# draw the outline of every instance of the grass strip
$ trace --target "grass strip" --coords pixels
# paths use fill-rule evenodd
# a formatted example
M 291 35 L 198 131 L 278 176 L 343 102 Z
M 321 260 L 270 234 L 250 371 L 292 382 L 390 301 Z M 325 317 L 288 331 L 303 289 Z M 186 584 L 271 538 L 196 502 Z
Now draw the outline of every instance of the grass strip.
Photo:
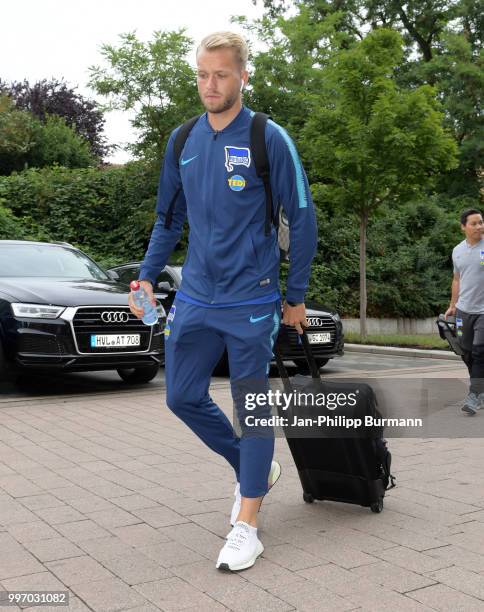
M 413 335 L 383 334 L 369 334 L 363 342 L 359 333 L 351 332 L 345 332 L 344 334 L 346 343 L 375 345 L 399 347 L 422 349 L 441 350 L 450 350 L 449 345 L 436 334 L 417 334 Z

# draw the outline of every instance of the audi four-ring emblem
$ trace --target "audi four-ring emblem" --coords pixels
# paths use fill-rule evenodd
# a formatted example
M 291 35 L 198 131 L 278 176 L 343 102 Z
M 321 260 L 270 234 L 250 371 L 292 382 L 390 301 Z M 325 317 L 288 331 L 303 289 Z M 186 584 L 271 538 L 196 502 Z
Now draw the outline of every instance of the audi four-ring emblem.
M 322 326 L 324 321 L 321 318 L 317 317 L 307 317 L 307 319 L 309 326 L 314 327 Z
M 104 311 L 101 315 L 102 321 L 106 323 L 127 323 L 129 319 L 129 313 L 122 311 Z

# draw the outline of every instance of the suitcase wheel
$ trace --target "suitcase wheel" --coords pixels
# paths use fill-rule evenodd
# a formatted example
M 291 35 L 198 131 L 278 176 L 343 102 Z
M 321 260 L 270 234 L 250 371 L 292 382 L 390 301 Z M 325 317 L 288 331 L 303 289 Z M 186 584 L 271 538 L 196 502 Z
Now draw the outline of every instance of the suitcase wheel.
M 304 502 L 309 503 L 313 503 L 314 501 L 314 497 L 309 493 L 303 492 L 303 498 Z
M 378 513 L 382 512 L 383 508 L 383 497 L 380 497 L 377 502 L 373 503 L 370 507 L 372 512 L 377 513 Z

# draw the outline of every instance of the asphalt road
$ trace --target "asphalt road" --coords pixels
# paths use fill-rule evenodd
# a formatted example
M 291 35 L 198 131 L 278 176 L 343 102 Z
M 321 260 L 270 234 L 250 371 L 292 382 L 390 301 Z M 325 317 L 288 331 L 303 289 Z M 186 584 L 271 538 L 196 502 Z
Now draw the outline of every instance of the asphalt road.
M 0 383 L 0 403 L 17 399 L 25 399 L 31 397 L 47 397 L 65 395 L 99 394 L 116 392 L 137 393 L 141 390 L 160 388 L 164 389 L 164 369 L 161 369 L 159 374 L 150 384 L 139 386 L 131 386 L 124 383 L 114 371 L 108 371 L 89 373 L 74 373 L 53 376 L 26 374 L 18 385 Z M 321 370 L 321 374 L 325 377 L 352 375 L 363 375 L 367 373 L 373 376 L 386 371 L 396 370 L 403 373 L 407 370 L 411 372 L 442 371 L 456 366 L 456 362 L 441 360 L 396 356 L 355 353 L 347 352 L 343 357 L 330 360 L 326 366 Z M 228 378 L 214 378 L 212 383 L 218 386 L 224 386 L 228 384 Z M 271 369 L 271 376 L 277 377 L 277 370 L 274 365 Z M 295 374 L 296 370 L 290 367 L 288 361 L 288 370 L 290 375 Z

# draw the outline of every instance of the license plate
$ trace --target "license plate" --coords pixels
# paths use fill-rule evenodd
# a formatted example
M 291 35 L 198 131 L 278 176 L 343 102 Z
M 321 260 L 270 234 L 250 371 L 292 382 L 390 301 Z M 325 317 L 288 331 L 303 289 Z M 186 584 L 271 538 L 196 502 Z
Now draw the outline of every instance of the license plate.
M 308 333 L 308 339 L 310 344 L 318 344 L 329 343 L 331 340 L 331 334 L 329 333 Z
M 132 347 L 136 347 L 140 345 L 140 334 L 104 334 L 102 335 L 91 335 L 90 342 L 91 348 L 111 348 Z

